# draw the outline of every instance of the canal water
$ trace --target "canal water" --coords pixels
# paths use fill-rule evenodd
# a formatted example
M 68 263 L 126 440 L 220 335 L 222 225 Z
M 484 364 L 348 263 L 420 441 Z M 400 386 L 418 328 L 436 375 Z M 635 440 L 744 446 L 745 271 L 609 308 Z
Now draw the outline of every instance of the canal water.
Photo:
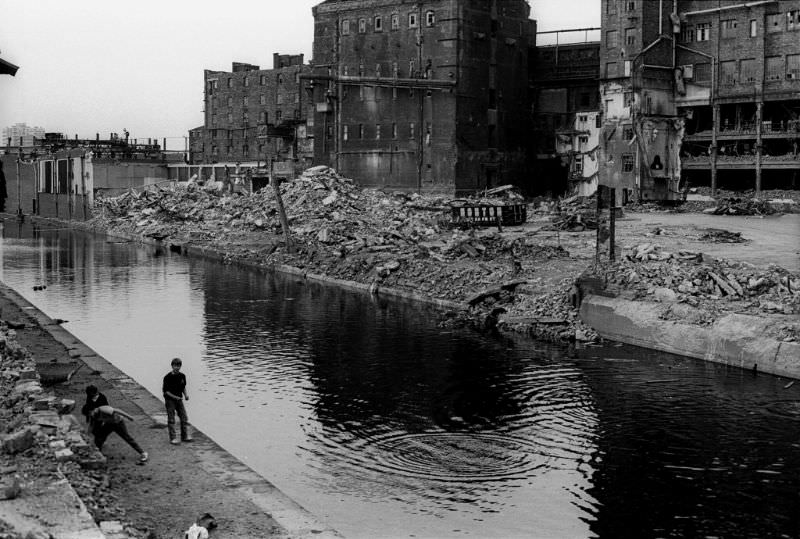
M 436 315 L 417 306 L 380 300 L 287 277 L 271 276 L 80 232 L 6 220 L 0 244 L 0 278 L 51 317 L 65 319 L 65 327 L 158 397 L 171 357 L 182 356 L 190 384 L 189 412 L 196 426 L 313 513 L 349 537 L 798 537 L 800 531 L 800 392 L 786 380 L 624 346 L 556 347 L 523 339 L 499 339 L 438 327 Z

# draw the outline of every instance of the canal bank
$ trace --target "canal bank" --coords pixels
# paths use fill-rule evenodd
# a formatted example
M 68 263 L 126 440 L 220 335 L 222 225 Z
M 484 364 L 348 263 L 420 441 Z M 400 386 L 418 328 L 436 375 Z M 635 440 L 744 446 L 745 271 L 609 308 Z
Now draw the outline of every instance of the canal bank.
M 100 489 L 92 490 L 92 481 L 78 473 L 71 488 L 54 489 L 41 495 L 39 500 L 30 500 L 34 507 L 43 507 L 46 500 L 61 508 L 50 530 L 57 537 L 63 537 L 65 522 L 74 523 L 71 537 L 103 537 L 103 532 L 86 528 L 86 507 L 97 521 L 120 521 L 131 526 L 129 534 L 107 533 L 107 537 L 182 537 L 184 532 L 205 513 L 211 514 L 217 522 L 217 534 L 226 538 L 281 537 L 341 537 L 338 533 L 328 527 L 201 432 L 196 430 L 193 441 L 176 446 L 170 445 L 166 431 L 166 418 L 161 401 L 138 384 L 13 290 L 3 284 L 0 288 L 0 310 L 4 321 L 13 321 L 18 341 L 30 352 L 37 364 L 81 365 L 67 382 L 57 384 L 51 388 L 57 398 L 74 401 L 79 408 L 85 399 L 84 387 L 95 384 L 112 405 L 131 414 L 134 420 L 128 424 L 131 434 L 149 455 L 149 462 L 139 466 L 138 457 L 121 439 L 112 436 L 103 448 L 108 462 L 104 470 L 85 472 L 95 479 L 99 477 Z M 21 513 L 30 512 L 24 489 L 17 502 Z M 76 492 L 87 499 L 85 505 L 70 498 Z M 13 509 L 7 503 L 3 511 L 11 511 L 12 517 L 3 519 L 13 524 Z
M 798 316 L 773 312 L 756 316 L 732 312 L 707 321 L 708 313 L 672 297 L 666 302 L 634 301 L 620 297 L 588 295 L 576 312 L 576 317 L 603 338 L 640 347 L 762 372 L 784 377 L 800 379 L 800 344 L 793 338 L 798 328 Z M 476 327 L 482 327 L 493 314 L 481 308 L 474 309 L 470 303 L 434 298 L 405 289 L 381 286 L 378 280 L 368 283 L 340 279 L 285 264 L 266 265 L 211 248 L 160 240 L 116 231 L 113 236 L 179 252 L 191 256 L 199 256 L 262 271 L 274 271 L 347 289 L 398 300 L 425 303 L 450 312 L 471 316 Z M 534 338 L 541 338 L 548 327 L 563 329 L 563 324 L 549 316 L 519 316 L 513 313 L 507 316 L 502 313 L 491 323 L 500 330 L 526 334 Z M 749 246 L 745 256 L 755 260 L 759 255 L 757 246 Z M 562 277 L 568 281 L 575 268 L 565 265 Z M 775 257 L 770 244 L 764 246 L 762 257 Z M 486 296 L 503 293 L 498 286 Z M 668 310 L 671 321 L 663 313 Z M 555 301 L 549 297 L 551 308 Z

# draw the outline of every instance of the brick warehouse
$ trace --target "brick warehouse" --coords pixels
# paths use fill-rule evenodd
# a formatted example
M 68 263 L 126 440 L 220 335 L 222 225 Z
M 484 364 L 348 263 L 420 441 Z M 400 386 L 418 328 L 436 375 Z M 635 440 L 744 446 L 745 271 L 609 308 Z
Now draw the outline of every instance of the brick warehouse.
M 313 140 L 307 136 L 306 125 L 310 104 L 301 90 L 301 74 L 308 72 L 309 67 L 303 64 L 303 55 L 289 55 L 273 54 L 273 69 L 262 70 L 257 65 L 234 63 L 230 72 L 206 70 L 204 74 L 204 125 L 190 131 L 190 162 L 195 163 L 250 163 L 272 159 L 296 159 L 305 164 L 310 164 L 313 153 Z
M 800 110 L 800 0 L 774 0 L 743 2 L 734 0 L 602 0 L 601 93 L 603 120 L 601 143 L 601 182 L 643 199 L 680 200 L 688 182 L 695 184 L 708 183 L 715 189 L 722 179 L 727 187 L 763 189 L 765 183 L 770 187 L 796 187 L 800 162 L 797 151 Z
M 525 179 L 526 161 L 525 141 L 529 130 L 528 65 L 529 46 L 535 38 L 535 22 L 529 19 L 530 7 L 525 0 L 329 0 L 315 6 L 314 63 L 310 80 L 314 105 L 315 163 L 330 165 L 363 184 L 400 190 L 419 191 L 466 192 L 505 183 L 520 183 Z

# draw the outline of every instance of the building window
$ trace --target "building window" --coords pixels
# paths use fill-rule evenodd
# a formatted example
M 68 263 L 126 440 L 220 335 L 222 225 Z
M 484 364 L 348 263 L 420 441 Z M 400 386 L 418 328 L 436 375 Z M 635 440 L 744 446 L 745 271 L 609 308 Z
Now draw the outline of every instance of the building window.
M 720 77 L 722 84 L 728 85 L 732 85 L 736 84 L 736 61 L 724 61 L 720 63 Z
M 244 96 L 243 99 L 243 105 L 246 106 L 249 104 L 249 96 Z
M 583 149 L 584 148 L 589 144 L 588 143 L 589 139 L 588 135 L 582 135 L 580 136 L 579 137 L 579 143 Z
M 228 78 L 227 81 L 227 86 L 228 88 L 232 88 L 232 84 L 233 84 L 232 78 Z
M 710 38 L 710 33 L 712 25 L 709 21 L 708 23 L 700 23 L 696 25 L 696 40 L 699 42 L 704 41 L 708 41 Z
M 434 25 L 435 23 L 435 15 L 434 11 L 427 11 L 426 14 L 426 26 L 430 27 Z
M 693 74 L 693 78 L 694 82 L 711 82 L 711 64 L 707 62 L 705 63 L 698 63 L 694 65 Z
M 628 12 L 635 11 L 636 9 L 636 1 L 634 0 L 626 0 L 625 3 L 625 11 Z
M 622 154 L 622 172 L 634 172 L 634 155 L 626 153 L 627 154 Z
M 394 123 L 392 125 L 392 137 L 393 139 L 397 139 L 398 138 L 397 125 L 398 124 Z
M 409 139 L 412 139 L 412 141 L 415 137 L 415 123 L 413 122 L 412 121 L 409 125 Z
M 216 114 L 212 114 L 211 117 L 211 123 L 212 125 L 216 125 L 217 121 L 217 117 Z
M 777 13 L 772 14 L 766 14 L 766 32 L 768 33 L 781 32 L 781 14 Z
M 757 75 L 757 67 L 755 59 L 742 59 L 740 64 L 741 82 L 755 82 Z
M 278 74 L 277 79 L 277 83 L 278 85 L 282 85 L 284 80 L 282 74 Z
M 261 105 L 265 105 L 266 103 L 266 95 L 261 95 L 259 99 L 261 100 L 259 101 Z
M 432 138 L 432 126 L 431 122 L 427 122 L 426 126 L 425 141 L 426 145 L 430 146 Z M 496 126 L 489 126 L 490 128 Z
M 606 14 L 608 15 L 612 15 L 616 14 L 616 6 L 617 0 L 605 0 L 606 4 Z
M 249 87 L 249 77 L 245 76 L 244 79 L 244 85 L 245 87 Z
M 590 107 L 591 105 L 591 97 L 590 93 L 585 92 L 581 92 L 579 100 L 581 108 L 582 107 Z
M 400 24 L 399 14 L 392 14 L 390 20 L 391 30 L 399 30 Z
M 583 157 L 579 155 L 580 156 L 576 156 L 576 158 L 573 164 L 573 172 L 578 175 L 582 174 L 583 170 Z
M 343 21 L 342 22 L 342 35 L 349 35 L 350 33 L 350 22 L 349 20 L 345 20 Z
M 800 54 L 792 54 L 786 56 L 787 65 L 786 78 L 794 80 L 800 80 Z
M 233 103 L 233 99 L 230 95 L 228 98 L 227 96 L 227 105 L 228 107 L 232 107 Z
M 792 10 L 787 13 L 787 30 L 791 31 L 800 29 L 800 10 Z
M 618 38 L 619 32 L 615 30 L 611 30 L 606 32 L 606 47 L 610 49 L 618 47 Z
M 233 121 L 233 113 L 229 112 L 227 115 L 227 121 L 230 123 L 234 122 Z
M 783 58 L 780 56 L 765 57 L 765 80 L 769 81 L 774 80 L 783 80 Z
M 695 31 L 693 26 L 686 24 L 682 24 L 681 28 L 680 41 L 686 43 L 692 43 L 694 40 Z
M 758 29 L 757 20 L 750 20 L 749 29 L 749 36 L 752 37 L 757 37 L 758 33 Z
M 363 18 L 358 20 L 358 32 L 361 33 L 366 33 L 366 19 Z
M 636 28 L 627 28 L 625 31 L 625 46 L 631 46 L 635 45 L 636 39 Z
M 623 140 L 628 141 L 632 140 L 634 135 L 633 127 L 631 126 L 623 126 Z
M 624 76 L 628 77 L 631 76 L 632 63 L 631 60 L 625 60 L 623 66 L 624 64 Z
M 619 75 L 618 70 L 618 66 L 617 62 L 609 62 L 607 63 L 606 64 L 606 77 L 609 78 L 617 77 Z
M 416 78 L 415 61 L 413 59 L 409 61 L 409 77 L 412 78 Z
M 408 20 L 408 26 L 411 28 L 415 28 L 418 26 L 417 13 L 409 13 Z
M 343 125 L 342 137 L 344 141 L 347 141 L 349 138 L 349 126 L 347 125 Z
M 383 30 L 382 23 L 382 18 L 381 16 L 377 16 L 375 17 L 374 18 L 374 31 L 376 32 L 380 32 Z
M 736 37 L 737 20 L 733 19 L 727 20 L 722 20 L 720 25 L 721 33 L 721 38 L 732 38 Z
M 380 124 L 376 124 L 375 129 L 375 138 L 376 140 L 380 140 L 381 136 L 381 126 Z
M 282 117 L 282 112 L 281 110 L 277 110 L 275 113 L 275 121 L 279 123 L 281 121 Z
M 261 124 L 265 124 L 266 122 L 266 112 L 262 111 L 259 114 L 259 123 Z
M 358 129 L 358 135 L 359 139 L 364 139 L 364 126 L 363 124 L 359 124 Z

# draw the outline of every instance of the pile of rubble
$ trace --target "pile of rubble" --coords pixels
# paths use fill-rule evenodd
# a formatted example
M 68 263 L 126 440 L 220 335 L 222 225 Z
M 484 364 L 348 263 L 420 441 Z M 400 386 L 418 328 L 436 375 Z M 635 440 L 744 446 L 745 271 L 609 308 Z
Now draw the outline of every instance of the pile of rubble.
M 574 232 L 597 229 L 596 201 L 596 197 L 592 196 L 580 197 L 582 196 L 574 196 L 572 197 L 558 201 L 553 208 L 548 208 L 548 211 L 551 215 L 552 224 L 543 228 L 543 230 L 554 230 Z
M 672 253 L 661 250 L 657 245 L 647 243 L 630 248 L 621 262 L 605 267 L 605 276 L 610 287 L 625 291 L 636 299 L 646 299 L 667 302 L 683 302 L 695 307 L 701 307 L 710 314 L 707 322 L 713 321 L 717 312 L 728 311 L 758 315 L 772 313 L 791 315 L 800 314 L 800 275 L 776 266 L 760 269 L 750 264 L 723 260 L 706 260 L 701 253 L 682 251 Z
M 17 341 L 15 332 L 5 321 L 0 321 L 0 398 L 3 404 L 0 414 L 0 500 L 17 500 L 16 507 L 26 508 L 26 500 L 30 500 L 31 507 L 25 510 L 28 531 L 17 531 L 14 525 L 0 519 L 0 535 L 9 538 L 48 537 L 48 518 L 38 521 L 39 531 L 29 531 L 36 528 L 36 518 L 30 521 L 30 516 L 48 517 L 39 513 L 37 497 L 41 495 L 53 495 L 52 485 L 61 482 L 66 478 L 81 498 L 96 521 L 118 521 L 124 513 L 109 493 L 108 476 L 105 470 L 105 457 L 85 440 L 84 429 L 72 414 L 75 404 L 72 400 L 58 398 L 45 388 L 38 373 L 34 359 Z M 132 528 L 127 528 L 127 537 L 145 536 Z
M 702 213 L 707 213 L 717 215 L 769 215 L 777 212 L 775 209 L 767 200 L 756 198 L 745 199 L 741 198 L 728 198 L 718 201 L 716 206 L 704 209 Z

